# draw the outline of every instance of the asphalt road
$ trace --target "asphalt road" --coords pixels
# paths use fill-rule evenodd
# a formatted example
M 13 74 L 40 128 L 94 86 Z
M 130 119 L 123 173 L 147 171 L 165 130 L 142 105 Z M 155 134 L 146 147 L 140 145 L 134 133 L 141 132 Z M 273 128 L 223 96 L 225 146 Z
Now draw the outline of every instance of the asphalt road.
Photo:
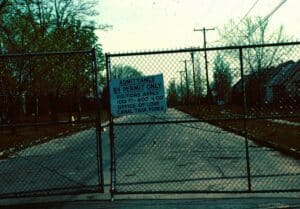
M 245 142 L 244 138 L 206 123 L 180 123 L 176 124 L 151 124 L 118 126 L 114 126 L 115 140 L 116 165 L 115 186 L 115 192 L 158 192 L 169 191 L 173 192 L 200 191 L 214 192 L 241 191 L 248 191 L 248 184 L 245 155 Z M 28 148 L 5 160 L 0 160 L 0 195 L 14 193 L 49 190 L 60 190 L 70 188 L 72 192 L 87 188 L 94 189 L 98 184 L 99 176 L 97 170 L 96 142 L 95 129 L 92 128 L 66 137 L 58 138 L 47 143 Z M 252 190 L 256 191 L 269 190 L 287 190 L 300 189 L 300 162 L 295 159 L 285 156 L 269 148 L 259 147 L 250 142 L 250 166 Z M 177 119 L 192 119 L 188 115 L 170 108 L 166 113 L 120 117 L 114 121 L 118 123 L 137 122 L 159 122 Z M 102 136 L 104 155 L 103 159 L 105 184 L 110 184 L 109 171 L 110 163 L 108 129 Z
M 166 191 L 175 192 L 197 191 L 214 192 L 229 192 L 248 191 L 247 164 L 245 146 L 245 139 L 235 134 L 225 131 L 218 127 L 202 122 L 193 123 L 159 124 L 143 124 L 143 122 L 160 122 L 174 120 L 189 120 L 194 118 L 175 109 L 169 109 L 165 114 L 160 114 L 137 115 L 122 117 L 115 120 L 116 123 L 123 124 L 115 127 L 114 131 L 115 135 L 116 171 L 116 175 L 115 179 L 116 183 L 115 192 L 162 192 Z M 300 189 L 300 161 L 283 155 L 276 151 L 270 148 L 260 147 L 250 141 L 249 147 L 251 182 L 251 190 L 256 191 L 291 190 Z M 124 125 L 129 122 L 142 123 L 138 125 Z
M 11 193 L 20 193 L 44 190 L 55 190 L 59 191 L 68 190 L 68 188 L 77 188 L 70 191 L 80 190 L 87 187 L 95 187 L 98 183 L 96 144 L 96 135 L 94 127 L 93 129 L 87 130 L 65 137 L 58 138 L 49 142 L 28 148 L 11 156 L 10 158 L 0 161 L 0 195 Z

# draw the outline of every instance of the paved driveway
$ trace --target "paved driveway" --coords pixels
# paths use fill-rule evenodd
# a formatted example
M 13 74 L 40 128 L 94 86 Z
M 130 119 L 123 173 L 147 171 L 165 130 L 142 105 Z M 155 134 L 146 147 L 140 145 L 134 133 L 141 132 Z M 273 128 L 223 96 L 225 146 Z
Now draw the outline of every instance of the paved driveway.
M 0 161 L 0 195 L 11 193 L 21 193 L 34 191 L 53 190 L 75 191 L 88 188 L 95 188 L 98 184 L 98 173 L 96 147 L 96 136 L 95 129 L 93 128 L 65 137 L 58 138 L 49 142 L 28 148 L 11 156 L 10 158 Z
M 183 121 L 193 120 L 192 117 L 177 110 L 173 109 L 168 109 L 167 113 L 127 116 L 116 119 L 115 122 L 121 124 L 114 127 L 116 154 L 116 185 L 115 190 L 118 192 L 159 192 L 169 191 L 173 192 L 200 191 L 212 192 L 247 191 L 248 187 L 247 169 L 245 149 L 245 139 L 235 134 L 225 131 L 218 127 L 203 122 L 191 123 L 190 122 L 180 123 L 161 124 L 160 122 L 164 122 L 172 120 Z M 252 191 L 270 190 L 291 190 L 300 188 L 300 161 L 283 155 L 276 151 L 270 148 L 260 147 L 249 141 L 250 166 Z M 135 125 L 123 125 L 130 122 L 138 123 Z M 157 124 L 146 124 L 145 122 L 157 122 Z
M 190 121 L 191 117 L 174 109 L 170 109 L 164 114 L 156 114 L 120 117 L 114 121 L 119 123 L 136 122 L 158 122 L 158 124 L 146 124 L 119 126 L 114 126 L 116 162 L 115 188 L 116 192 L 158 192 L 169 191 L 173 192 L 198 191 L 214 192 L 219 191 L 247 191 L 248 187 L 245 154 L 245 142 L 244 138 L 206 123 L 185 123 L 159 124 L 168 120 L 185 119 Z M 58 138 L 49 142 L 26 149 L 5 160 L 0 160 L 0 194 L 50 190 L 55 190 L 78 191 L 85 189 L 94 191 L 99 182 L 96 151 L 96 142 L 95 129 L 93 128 L 69 136 Z M 269 148 L 259 147 L 250 141 L 250 160 L 252 189 L 256 191 L 267 190 L 291 190 L 300 188 L 300 161 L 283 155 Z M 110 180 L 109 169 L 110 165 L 108 129 L 103 134 L 103 155 L 105 184 L 109 184 Z

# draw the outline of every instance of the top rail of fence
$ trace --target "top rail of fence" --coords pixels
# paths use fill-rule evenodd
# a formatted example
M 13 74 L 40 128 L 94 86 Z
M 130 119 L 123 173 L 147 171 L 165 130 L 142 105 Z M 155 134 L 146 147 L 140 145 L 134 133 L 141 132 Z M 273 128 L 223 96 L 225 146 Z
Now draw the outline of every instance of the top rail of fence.
M 62 51 L 60 52 L 56 51 L 36 52 L 18 53 L 0 54 L 0 58 L 4 58 L 21 57 L 28 57 L 45 56 L 49 56 L 66 55 L 72 55 L 85 54 L 92 53 L 93 49 L 89 49 L 87 50 L 69 51 Z
M 108 56 L 111 57 L 134 56 L 151 55 L 165 54 L 174 53 L 194 52 L 204 51 L 208 51 L 227 50 L 231 50 L 243 48 L 243 49 L 252 48 L 271 47 L 281 46 L 300 45 L 300 41 L 296 41 L 298 42 L 292 42 L 274 43 L 264 44 L 244 45 L 225 46 L 219 47 L 211 47 L 204 49 L 206 48 L 195 47 L 179 49 L 167 50 L 160 50 L 133 52 L 129 52 L 111 53 L 107 53 Z

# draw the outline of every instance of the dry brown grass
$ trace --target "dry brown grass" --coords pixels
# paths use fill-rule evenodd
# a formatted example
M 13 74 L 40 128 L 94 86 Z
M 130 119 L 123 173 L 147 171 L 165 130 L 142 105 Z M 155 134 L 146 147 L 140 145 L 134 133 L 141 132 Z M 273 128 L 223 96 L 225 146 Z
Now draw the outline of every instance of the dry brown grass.
M 241 107 L 235 106 L 219 106 L 211 105 L 209 106 L 196 106 L 198 107 L 183 106 L 177 108 L 195 117 L 206 120 L 210 123 L 218 126 L 241 135 L 247 133 L 249 137 L 257 142 L 264 144 L 265 143 L 276 147 L 277 145 L 279 149 L 283 149 L 287 150 L 294 149 L 300 151 L 300 127 L 294 125 L 281 123 L 277 123 L 270 120 L 262 119 L 250 119 L 246 121 L 246 133 L 245 129 L 243 117 L 243 111 Z M 299 118 L 291 118 L 287 121 L 299 122 Z M 259 112 L 257 110 L 254 115 L 259 115 Z M 268 112 L 264 111 L 264 116 L 268 114 Z M 281 120 L 287 120 L 286 118 Z M 280 119 L 280 115 L 278 118 Z

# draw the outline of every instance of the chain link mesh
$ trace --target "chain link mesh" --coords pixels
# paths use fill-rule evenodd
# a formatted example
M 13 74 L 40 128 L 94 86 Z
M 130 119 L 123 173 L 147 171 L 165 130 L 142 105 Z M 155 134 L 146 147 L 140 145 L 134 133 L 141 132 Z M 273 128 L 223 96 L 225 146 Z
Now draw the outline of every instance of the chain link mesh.
M 102 181 L 99 177 L 99 161 L 97 151 L 96 120 L 97 110 L 95 88 L 95 77 L 92 52 L 69 53 L 20 55 L 4 55 L 0 57 L 0 93 L 1 97 L 0 104 L 0 197 L 54 194 L 66 194 L 83 191 L 90 192 L 99 190 Z
M 272 46 L 233 47 L 203 50 L 191 49 L 160 52 L 150 52 L 109 55 L 111 79 L 153 75 L 162 73 L 164 77 L 165 92 L 168 108 L 166 112 L 122 116 L 113 118 L 114 125 L 112 134 L 114 158 L 112 163 L 113 175 L 112 190 L 116 193 L 194 192 L 231 192 L 292 191 L 300 189 L 299 138 L 299 83 L 300 75 L 299 52 L 299 45 L 291 45 L 285 46 L 276 45 Z M 206 62 L 204 53 L 208 53 Z M 137 74 L 128 73 L 136 70 Z

